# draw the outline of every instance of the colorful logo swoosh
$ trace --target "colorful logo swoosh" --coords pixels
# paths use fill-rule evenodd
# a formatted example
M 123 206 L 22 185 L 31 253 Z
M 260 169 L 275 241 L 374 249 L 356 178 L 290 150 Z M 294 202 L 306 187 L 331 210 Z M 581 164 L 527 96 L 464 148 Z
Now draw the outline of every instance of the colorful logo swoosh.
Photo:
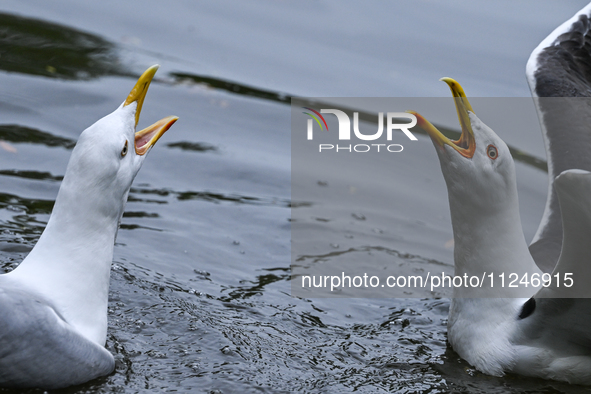
M 328 132 L 328 127 L 326 122 L 323 116 L 317 111 L 311 108 L 307 107 L 301 107 L 303 108 L 313 112 L 315 114 L 312 114 L 308 112 L 302 112 L 305 114 L 310 116 L 318 123 L 321 128 L 322 131 L 323 129 L 323 128 L 322 124 L 318 118 L 319 117 L 322 121 Z

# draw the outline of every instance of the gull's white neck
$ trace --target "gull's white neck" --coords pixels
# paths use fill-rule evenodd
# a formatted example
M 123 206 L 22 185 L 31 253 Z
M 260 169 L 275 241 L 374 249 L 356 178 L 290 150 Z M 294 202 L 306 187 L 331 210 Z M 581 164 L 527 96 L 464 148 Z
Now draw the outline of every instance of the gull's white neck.
M 80 164 L 85 153 L 76 147 L 59 191 L 52 214 L 46 228 L 36 245 L 20 266 L 6 276 L 39 293 L 51 302 L 58 313 L 83 336 L 99 344 L 104 345 L 107 331 L 107 311 L 110 270 L 113 254 L 114 243 L 127 194 L 121 197 L 121 187 L 105 184 L 108 180 L 88 176 L 89 167 Z M 74 160 L 78 160 L 77 166 L 71 165 Z
M 447 179 L 454 240 L 455 275 L 475 275 L 480 278 L 485 274 L 487 279 L 482 289 L 477 289 L 460 287 L 454 288 L 454 297 L 451 302 L 448 324 L 448 339 L 456 351 L 465 359 L 480 370 L 492 375 L 501 376 L 504 370 L 510 370 L 515 362 L 514 349 L 512 343 L 515 327 L 515 323 L 521 307 L 527 298 L 494 298 L 498 297 L 529 297 L 535 293 L 536 289 L 512 289 L 508 288 L 510 274 L 516 274 L 520 280 L 526 272 L 529 279 L 533 273 L 541 274 L 529 252 L 521 224 L 516 184 L 512 169 L 506 176 L 502 187 L 479 187 L 471 189 L 463 179 Z M 499 274 L 505 274 L 505 288 L 500 288 Z M 488 277 L 491 273 L 494 278 L 495 288 L 491 289 Z M 483 175 L 475 180 L 491 181 Z
M 498 275 L 504 273 L 506 278 L 509 274 L 516 273 L 520 278 L 525 274 L 541 273 L 530 254 L 523 232 L 520 219 L 516 187 L 509 187 L 499 204 L 493 207 L 483 204 L 477 209 L 462 199 L 471 197 L 466 190 L 450 190 L 450 206 L 454 238 L 455 275 L 475 275 L 480 278 L 484 273 L 491 274 L 498 279 Z M 465 293 L 464 288 L 456 288 L 455 297 L 471 296 Z

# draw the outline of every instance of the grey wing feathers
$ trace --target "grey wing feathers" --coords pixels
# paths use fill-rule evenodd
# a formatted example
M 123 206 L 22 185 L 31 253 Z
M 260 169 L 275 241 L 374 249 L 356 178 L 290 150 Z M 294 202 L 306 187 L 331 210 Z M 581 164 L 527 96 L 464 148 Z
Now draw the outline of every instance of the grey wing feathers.
M 24 291 L 10 287 L 2 287 L 0 291 L 0 386 L 20 388 L 27 387 L 38 387 L 48 389 L 65 387 L 81 383 L 108 374 L 114 370 L 114 358 L 106 349 L 85 338 L 76 332 L 58 316 L 51 306 L 42 299 Z
M 520 323 L 527 337 L 532 341 L 540 340 L 546 347 L 558 352 L 573 348 L 581 355 L 591 355 L 591 313 L 591 287 L 587 284 L 591 283 L 591 243 L 589 238 L 591 234 L 591 172 L 577 170 L 569 170 L 559 175 L 555 181 L 555 186 L 562 210 L 564 230 L 564 239 L 562 252 L 552 275 L 552 281 L 550 285 L 539 290 L 535 297 L 535 308 Z
M 569 169 L 582 169 L 591 171 L 591 98 L 591 32 L 590 7 L 588 6 L 559 27 L 532 53 L 527 66 L 528 80 L 536 103 L 546 145 L 549 171 L 550 188 L 544 216 L 530 249 L 536 263 L 544 272 L 551 272 L 557 262 L 562 243 L 562 232 L 561 215 L 556 194 L 552 186 L 555 178 L 562 172 Z
M 553 32 L 556 36 L 548 45 L 535 51 L 529 61 L 531 63 L 535 62 L 538 66 L 528 65 L 528 72 L 533 72 L 529 79 L 533 77 L 535 82 L 531 88 L 536 97 L 591 97 L 591 37 L 589 33 L 591 26 L 590 14 L 581 13 L 567 26 L 560 26 L 564 30 Z

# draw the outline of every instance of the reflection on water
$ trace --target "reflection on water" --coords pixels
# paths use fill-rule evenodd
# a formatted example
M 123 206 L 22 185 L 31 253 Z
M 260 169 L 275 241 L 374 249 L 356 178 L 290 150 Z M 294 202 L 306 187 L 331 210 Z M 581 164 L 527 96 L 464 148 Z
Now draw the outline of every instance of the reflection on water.
M 41 144 L 50 147 L 63 147 L 67 149 L 72 149 L 76 142 L 73 140 L 57 136 L 50 133 L 24 126 L 18 125 L 0 125 L 0 140 L 8 141 L 16 143 L 22 143 Z
M 171 143 L 167 144 L 167 147 L 174 148 L 178 148 L 183 150 L 201 152 L 213 151 L 217 151 L 219 149 L 212 145 L 205 143 L 196 143 L 183 141 L 181 142 Z
M 22 216 L 15 216 L 18 217 L 24 217 L 29 215 L 44 214 L 49 214 L 53 208 L 54 200 L 46 200 L 30 199 L 8 194 L 0 193 L 0 207 L 8 210 L 12 212 L 22 212 Z
M 225 194 L 202 191 L 187 191 L 179 192 L 171 190 L 159 189 L 133 188 L 132 186 L 131 193 L 143 195 L 148 194 L 148 195 L 152 194 L 160 196 L 175 196 L 179 201 L 188 200 L 198 200 L 216 203 L 227 202 L 240 204 L 259 205 L 271 206 L 290 207 L 290 201 L 282 199 L 257 197 L 233 194 Z M 147 201 L 140 199 L 135 195 L 130 195 L 129 201 Z M 167 203 L 165 201 L 157 200 L 149 200 L 153 202 Z
M 122 75 L 129 74 L 119 62 L 116 53 L 116 46 L 98 36 L 87 33 L 62 25 L 36 19 L 23 17 L 0 12 L 0 69 L 9 72 L 16 72 L 53 78 L 84 80 L 107 75 Z
M 211 88 L 223 90 L 235 94 L 260 98 L 282 103 L 289 104 L 291 99 L 290 95 L 283 94 L 246 85 L 217 78 L 184 73 L 170 73 L 169 75 L 178 83 L 192 83 L 205 86 Z

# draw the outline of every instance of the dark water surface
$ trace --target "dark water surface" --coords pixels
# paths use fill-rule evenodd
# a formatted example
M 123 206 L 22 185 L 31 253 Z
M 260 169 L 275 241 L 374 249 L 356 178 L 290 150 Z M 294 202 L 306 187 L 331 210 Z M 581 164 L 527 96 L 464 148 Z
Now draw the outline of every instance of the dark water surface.
M 115 250 L 110 290 L 108 348 L 118 360 L 115 374 L 63 392 L 214 392 L 218 393 L 279 392 L 512 392 L 584 392 L 584 388 L 513 376 L 494 378 L 477 373 L 446 347 L 447 299 L 308 299 L 291 297 L 290 272 L 291 165 L 289 96 L 447 96 L 448 90 L 437 79 L 445 75 L 459 79 L 470 96 L 529 96 L 523 69 L 530 52 L 550 31 L 584 5 L 579 2 L 434 2 L 272 1 L 85 2 L 65 1 L 28 3 L 6 0 L 0 6 L 0 265 L 5 272 L 17 266 L 36 241 L 46 224 L 73 146 L 82 129 L 116 108 L 125 98 L 140 73 L 154 62 L 162 65 L 146 99 L 139 128 L 169 114 L 181 117 L 151 152 L 132 187 Z M 386 221 L 367 214 L 358 242 L 350 239 L 338 222 L 320 221 L 310 232 L 311 255 L 322 256 L 339 249 L 355 248 L 361 259 L 376 249 L 397 260 L 452 266 L 451 231 L 445 188 L 431 143 L 422 135 L 415 152 L 395 159 L 392 166 L 388 199 L 393 202 Z M 538 129 L 497 132 L 528 159 L 517 162 L 524 228 L 528 239 L 534 235 L 547 196 L 543 146 Z M 316 211 L 358 214 L 360 208 L 352 202 L 329 208 L 321 188 L 317 198 L 293 209 Z M 451 100 L 451 116 L 440 120 L 445 125 L 456 128 Z

